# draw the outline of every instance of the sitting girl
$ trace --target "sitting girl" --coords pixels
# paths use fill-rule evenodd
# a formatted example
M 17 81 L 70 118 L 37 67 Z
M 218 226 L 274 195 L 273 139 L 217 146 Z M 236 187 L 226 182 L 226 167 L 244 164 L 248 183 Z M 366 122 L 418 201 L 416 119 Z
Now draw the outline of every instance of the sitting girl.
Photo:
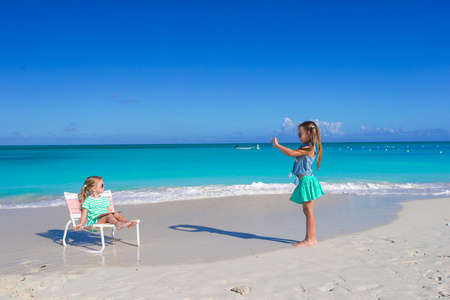
M 130 229 L 137 224 L 137 221 L 130 221 L 126 218 L 117 212 L 112 212 L 110 208 L 110 203 L 108 199 L 100 194 L 104 192 L 104 184 L 102 178 L 98 176 L 92 176 L 85 179 L 84 185 L 81 189 L 82 205 L 82 209 L 79 224 L 74 227 L 74 231 L 80 228 L 87 219 L 86 226 L 97 224 L 102 224 L 107 223 L 114 224 L 117 228 L 119 230 L 126 226 Z M 86 192 L 90 195 L 88 197 Z M 107 215 L 100 216 L 100 215 L 105 214 Z

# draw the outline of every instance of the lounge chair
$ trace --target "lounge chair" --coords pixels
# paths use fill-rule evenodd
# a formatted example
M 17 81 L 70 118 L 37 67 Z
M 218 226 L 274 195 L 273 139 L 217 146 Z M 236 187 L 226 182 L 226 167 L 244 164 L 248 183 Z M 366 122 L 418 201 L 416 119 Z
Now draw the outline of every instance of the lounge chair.
M 75 227 L 81 216 L 81 198 L 80 194 L 64 192 L 65 199 L 69 213 L 70 219 L 67 223 L 65 227 L 63 238 L 63 246 L 67 247 L 66 239 L 68 230 L 70 224 Z M 106 223 L 104 224 L 96 224 L 88 226 L 83 226 L 78 230 L 87 230 L 97 232 L 99 232 L 101 237 L 102 246 L 100 250 L 88 250 L 77 248 L 82 251 L 90 253 L 101 253 L 105 248 L 105 242 L 104 231 L 108 229 L 112 229 L 111 236 L 114 240 L 115 236 L 115 225 Z M 101 195 L 106 197 L 111 203 L 110 207 L 113 212 L 114 210 L 114 206 L 112 198 L 112 194 L 110 190 L 108 190 L 101 194 Z M 136 246 L 140 247 L 140 241 L 139 226 L 140 220 L 135 220 L 138 222 L 135 226 L 137 234 Z

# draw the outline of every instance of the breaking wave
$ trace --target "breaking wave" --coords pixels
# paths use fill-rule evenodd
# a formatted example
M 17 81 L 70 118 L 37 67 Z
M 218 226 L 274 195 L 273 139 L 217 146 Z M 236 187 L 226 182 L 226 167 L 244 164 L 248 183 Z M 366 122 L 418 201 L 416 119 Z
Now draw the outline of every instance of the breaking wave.
M 146 188 L 134 190 L 113 191 L 114 202 L 119 205 L 130 204 L 139 204 L 211 198 L 216 198 L 233 196 L 256 195 L 285 194 L 290 194 L 295 187 L 292 183 L 286 184 L 268 184 L 260 182 L 253 182 L 252 184 L 246 185 L 216 185 L 181 187 Z M 355 182 L 337 183 L 321 182 L 325 194 L 375 195 L 400 195 L 423 196 L 450 196 L 450 183 L 395 183 L 379 182 L 373 183 Z M 38 201 L 24 203 L 22 202 L 4 203 L 0 205 L 0 209 L 17 208 L 64 206 L 65 204 L 63 197 L 46 199 L 45 197 Z

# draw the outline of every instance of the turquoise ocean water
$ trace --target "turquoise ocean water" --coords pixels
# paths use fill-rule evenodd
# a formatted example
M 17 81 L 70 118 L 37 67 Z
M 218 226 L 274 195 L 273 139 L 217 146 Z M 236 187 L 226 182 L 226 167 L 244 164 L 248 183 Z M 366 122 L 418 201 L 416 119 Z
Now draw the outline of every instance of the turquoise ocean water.
M 102 175 L 107 189 L 111 189 L 116 202 L 120 204 L 147 203 L 239 195 L 291 193 L 294 187 L 288 175 L 293 165 L 293 159 L 283 155 L 269 144 L 259 144 L 260 149 L 244 150 L 234 149 L 234 144 L 205 145 L 106 145 L 84 146 L 0 146 L 0 208 L 40 207 L 64 205 L 63 191 L 78 192 L 83 184 L 85 178 L 91 175 Z M 315 175 L 322 184 L 325 192 L 330 194 L 440 196 L 450 195 L 450 142 L 393 142 L 387 143 L 323 143 L 322 165 Z M 284 144 L 291 148 L 297 148 L 299 144 Z M 241 146 L 257 146 L 253 144 Z

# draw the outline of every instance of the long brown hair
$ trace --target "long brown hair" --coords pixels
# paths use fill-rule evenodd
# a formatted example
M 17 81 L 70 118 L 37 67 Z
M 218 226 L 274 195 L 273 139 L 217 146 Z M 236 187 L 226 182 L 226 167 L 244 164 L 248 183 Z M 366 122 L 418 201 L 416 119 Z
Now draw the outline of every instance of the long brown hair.
M 314 151 L 314 146 L 317 145 L 317 171 L 319 170 L 320 162 L 321 164 L 322 151 L 321 140 L 320 131 L 316 124 L 312 121 L 305 121 L 298 126 L 298 130 L 301 127 L 305 130 L 310 132 L 311 136 L 311 141 L 310 139 L 311 145 L 311 151 Z
M 98 176 L 91 176 L 87 178 L 86 179 L 82 188 L 81 189 L 81 194 L 82 204 L 84 201 L 88 196 L 87 197 L 87 192 L 91 193 L 90 192 L 90 190 L 97 185 L 100 180 L 102 180 L 102 177 Z

